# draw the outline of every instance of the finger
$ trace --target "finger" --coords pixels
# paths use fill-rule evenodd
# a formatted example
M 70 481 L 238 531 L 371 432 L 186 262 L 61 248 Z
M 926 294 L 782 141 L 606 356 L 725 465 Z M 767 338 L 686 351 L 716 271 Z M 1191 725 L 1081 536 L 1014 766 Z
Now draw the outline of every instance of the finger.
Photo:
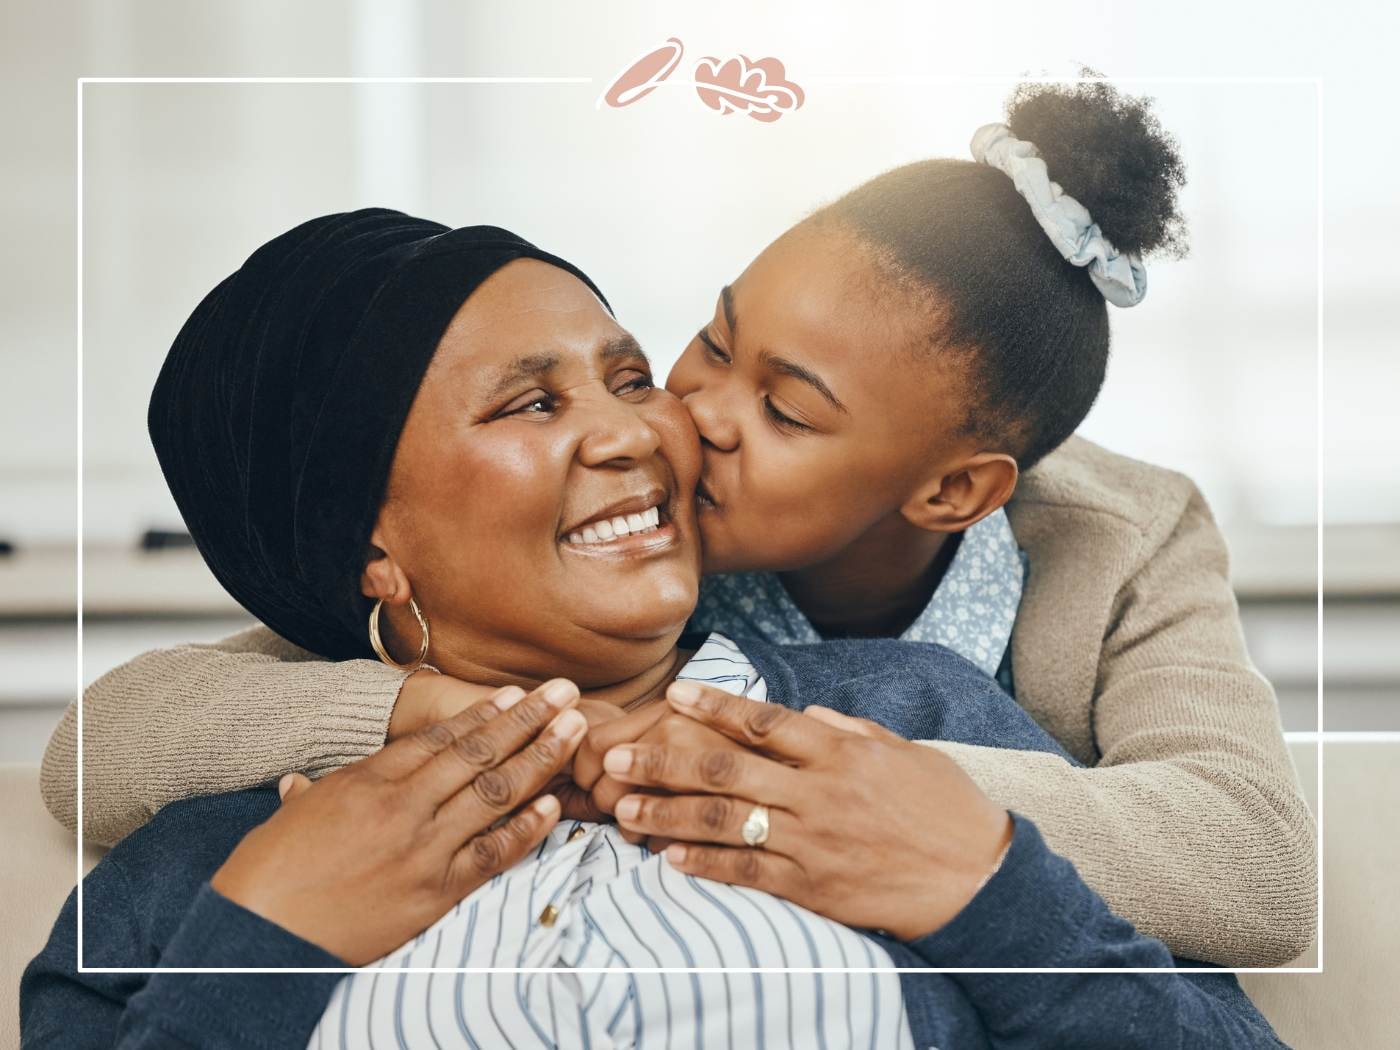
M 660 719 L 670 713 L 669 706 L 661 703 L 651 703 L 635 711 L 591 729 L 588 736 L 588 747 L 600 756 L 621 743 L 634 742 L 655 726 Z
M 560 818 L 560 803 L 553 795 L 543 795 L 499 827 L 471 838 L 451 858 L 445 883 L 456 900 L 462 898 L 494 876 L 519 862 L 548 835 Z
M 604 775 L 595 785 L 590 794 L 591 799 L 598 810 L 611 816 L 617 801 L 626 795 L 634 793 L 638 790 L 635 786 L 624 783 L 608 775 Z
M 601 821 L 614 822 L 613 810 L 617 802 L 625 796 L 640 791 L 634 786 L 625 784 L 605 775 L 599 782 L 590 796 L 596 810 L 602 814 Z M 641 845 L 646 836 L 621 829 L 624 840 L 633 845 Z
M 612 823 L 611 815 L 598 809 L 590 794 L 571 782 L 567 782 L 552 792 L 560 799 L 563 819 L 600 823 Z
M 470 731 L 457 735 L 452 730 L 454 722 L 473 718 L 474 707 L 440 725 L 451 738 L 431 759 L 410 775 L 411 789 L 418 796 L 439 805 L 455 795 L 486 771 L 495 769 L 518 751 L 541 738 L 541 730 L 567 708 L 577 703 L 578 688 L 563 678 L 548 682 Z M 576 713 L 569 725 L 579 728 L 579 738 L 586 729 L 586 721 Z M 550 769 L 551 776 L 560 767 Z
M 633 794 L 620 799 L 614 808 L 614 814 L 619 826 L 626 831 L 690 843 L 709 843 L 733 846 L 745 846 L 741 828 L 756 806 L 749 800 L 724 796 L 646 796 Z M 799 844 L 801 831 L 797 818 L 785 810 L 769 808 L 769 836 L 764 849 L 784 853 Z
M 676 794 L 722 794 L 761 800 L 767 804 L 790 807 L 796 796 L 800 772 L 764 756 L 730 747 L 694 750 L 654 744 L 638 743 L 615 747 L 604 756 L 604 768 L 614 779 L 627 784 L 661 788 Z
M 444 830 L 461 841 L 489 826 L 502 816 L 513 811 L 527 801 L 542 793 L 551 780 L 557 776 L 572 757 L 587 728 L 585 719 L 577 710 L 569 709 L 559 713 L 531 743 L 501 764 L 482 770 L 457 792 L 438 807 L 436 819 Z
M 681 872 L 730 884 L 752 887 L 792 901 L 805 884 L 801 868 L 789 858 L 765 849 L 742 848 L 676 843 L 669 846 L 665 853 L 668 863 Z
M 803 763 L 817 759 L 832 743 L 834 730 L 814 719 L 807 719 L 779 704 L 756 701 L 691 681 L 676 681 L 669 687 L 667 697 L 673 709 L 703 724 L 710 726 L 734 740 L 783 759 Z
M 425 765 L 449 746 L 459 737 L 475 729 L 516 705 L 527 696 L 519 686 L 509 686 L 498 690 L 487 699 L 444 720 L 432 722 L 387 744 L 383 749 L 358 764 L 363 771 L 375 771 L 388 779 L 402 779 Z
M 853 717 L 819 705 L 811 705 L 804 709 L 802 713 L 836 729 L 861 735 L 872 739 L 899 740 L 903 739 L 879 724 L 867 719 Z
M 311 781 L 302 773 L 287 773 L 279 780 L 278 787 L 280 801 L 284 803 L 300 795 L 311 786 Z
M 602 752 L 596 750 L 591 744 L 591 734 L 586 734 L 575 755 L 572 770 L 572 778 L 577 787 L 584 792 L 591 792 L 603 775 L 602 762 Z
M 665 716 L 671 713 L 669 706 L 663 703 L 653 703 L 613 721 L 591 728 L 576 757 L 574 768 L 575 782 L 585 789 L 592 790 L 603 774 L 602 757 L 610 748 L 622 743 L 635 741 L 648 732 Z

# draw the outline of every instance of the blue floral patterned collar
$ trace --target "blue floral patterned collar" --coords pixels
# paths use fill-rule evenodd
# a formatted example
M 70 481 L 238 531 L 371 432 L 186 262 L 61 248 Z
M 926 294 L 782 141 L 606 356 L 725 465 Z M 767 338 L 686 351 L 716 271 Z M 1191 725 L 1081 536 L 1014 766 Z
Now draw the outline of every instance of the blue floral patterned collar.
M 1006 653 L 1024 585 L 1027 563 L 1013 535 L 1005 510 L 999 510 L 966 530 L 955 554 L 930 602 L 900 639 L 941 644 L 978 666 L 989 676 L 996 675 Z M 736 638 L 755 636 L 776 644 L 816 643 L 823 639 L 793 601 L 775 573 L 737 573 L 706 577 L 702 582 L 699 604 L 690 624 L 693 630 L 718 631 Z

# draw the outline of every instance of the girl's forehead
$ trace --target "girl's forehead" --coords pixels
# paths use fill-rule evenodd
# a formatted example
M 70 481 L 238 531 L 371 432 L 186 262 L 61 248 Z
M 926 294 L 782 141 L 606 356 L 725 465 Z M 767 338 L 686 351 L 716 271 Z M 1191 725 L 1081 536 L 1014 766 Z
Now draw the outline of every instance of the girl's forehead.
M 732 315 L 737 352 L 745 356 L 777 355 L 819 375 L 849 410 L 843 429 L 849 437 L 885 441 L 895 435 L 916 455 L 939 436 L 949 420 L 961 417 L 967 382 L 968 355 L 941 350 L 937 344 L 937 305 L 931 293 L 906 285 L 847 234 L 821 232 L 781 238 L 762 253 L 733 283 L 726 303 L 722 293 L 719 309 Z
M 845 340 L 889 342 L 893 337 L 914 335 L 933 301 L 932 291 L 915 286 L 863 240 L 841 226 L 825 225 L 809 230 L 799 226 L 765 248 L 731 286 L 732 308 L 741 324 L 751 316 L 755 323 L 834 332 Z
M 733 332 L 750 353 L 769 352 L 811 368 L 846 375 L 921 375 L 923 368 L 909 366 L 938 355 L 913 351 L 930 342 L 928 312 L 894 290 L 875 287 L 877 274 L 855 272 L 847 262 L 828 267 L 812 259 L 795 266 L 752 269 L 736 280 L 730 292 L 731 310 L 725 311 Z

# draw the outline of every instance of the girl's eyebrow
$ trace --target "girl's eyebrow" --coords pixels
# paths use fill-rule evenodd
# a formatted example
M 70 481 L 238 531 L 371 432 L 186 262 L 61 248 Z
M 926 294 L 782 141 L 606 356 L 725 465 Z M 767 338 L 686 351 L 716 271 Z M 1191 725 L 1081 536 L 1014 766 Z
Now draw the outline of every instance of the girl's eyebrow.
M 808 384 L 833 407 L 844 414 L 850 414 L 846 407 L 819 375 L 804 366 L 765 350 L 760 353 L 759 358 L 760 362 L 775 371 Z
M 759 362 L 779 373 L 806 383 L 834 408 L 844 414 L 849 414 L 849 410 L 819 375 L 806 367 L 763 349 L 758 356 Z M 732 335 L 737 334 L 737 318 L 735 312 L 732 286 L 727 284 L 721 288 L 720 296 L 723 312 L 728 327 Z
M 732 286 L 727 284 L 721 288 L 720 295 L 723 312 L 727 326 L 732 334 L 737 332 L 737 321 L 734 307 Z

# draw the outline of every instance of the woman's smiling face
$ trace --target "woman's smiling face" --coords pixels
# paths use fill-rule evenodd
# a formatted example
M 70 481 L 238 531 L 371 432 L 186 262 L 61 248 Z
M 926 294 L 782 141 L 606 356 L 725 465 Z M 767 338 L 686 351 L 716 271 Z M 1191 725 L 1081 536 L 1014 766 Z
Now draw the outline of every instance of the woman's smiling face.
M 700 460 L 694 427 L 678 398 L 653 385 L 648 362 L 634 338 L 618 325 L 581 280 L 542 261 L 521 259 L 497 271 L 462 305 L 440 343 L 403 428 L 375 535 L 377 546 L 401 566 L 417 600 L 431 621 L 435 660 L 454 654 L 505 675 L 537 680 L 564 673 L 585 686 L 612 681 L 636 658 L 667 653 L 693 610 L 698 591 L 699 549 L 693 504 Z
M 905 504 L 927 479 L 951 469 L 978 450 L 963 430 L 962 375 L 955 360 L 912 351 L 919 314 L 882 288 L 866 250 L 844 231 L 798 227 L 767 247 L 719 297 L 713 319 L 693 338 L 667 379 L 667 389 L 684 400 L 700 433 L 703 455 L 699 516 L 707 572 L 798 570 L 830 559 Z

